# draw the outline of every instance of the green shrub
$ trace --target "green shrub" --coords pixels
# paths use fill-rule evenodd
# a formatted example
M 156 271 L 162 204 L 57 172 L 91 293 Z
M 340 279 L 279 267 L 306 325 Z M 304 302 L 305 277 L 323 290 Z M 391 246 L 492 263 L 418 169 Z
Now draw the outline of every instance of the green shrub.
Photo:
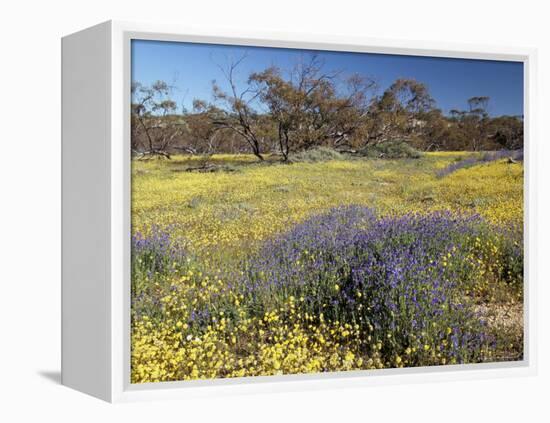
M 377 144 L 367 146 L 359 152 L 363 156 L 371 158 L 393 159 L 406 158 L 420 158 L 422 154 L 417 150 L 404 141 L 398 140 L 393 141 L 388 141 Z
M 345 158 L 342 154 L 335 150 L 331 148 L 327 147 L 317 147 L 312 149 L 302 151 L 291 155 L 289 159 L 290 162 L 323 162 L 333 160 L 344 160 Z

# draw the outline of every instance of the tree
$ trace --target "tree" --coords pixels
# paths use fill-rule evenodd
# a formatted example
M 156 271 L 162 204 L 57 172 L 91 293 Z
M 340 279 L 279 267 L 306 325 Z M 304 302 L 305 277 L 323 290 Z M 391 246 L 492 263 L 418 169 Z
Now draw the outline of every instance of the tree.
M 501 148 L 512 150 L 523 149 L 523 133 L 524 135 L 523 121 L 520 117 L 512 116 L 501 116 L 493 119 L 488 124 L 489 128 L 490 138 Z
M 374 92 L 376 85 L 373 79 L 356 74 L 353 74 L 342 81 L 343 87 L 339 90 L 333 90 L 337 94 L 325 99 L 324 109 L 319 109 L 324 113 L 327 124 L 327 130 L 325 139 L 329 139 L 333 147 L 345 147 L 356 148 L 361 144 L 366 136 L 366 124 L 369 117 L 370 107 L 374 99 Z
M 230 91 L 226 93 L 214 80 L 212 85 L 215 102 L 219 103 L 225 112 L 215 123 L 217 126 L 231 129 L 241 136 L 249 146 L 253 154 L 262 161 L 264 160 L 261 149 L 262 140 L 258 134 L 258 129 L 256 126 L 258 115 L 253 106 L 254 102 L 260 94 L 250 88 L 250 84 L 246 84 L 246 88 L 240 90 L 237 85 L 235 73 L 237 68 L 245 59 L 247 55 L 243 55 L 238 60 L 230 62 L 227 68 L 219 66 L 230 87 Z
M 453 120 L 457 125 L 457 129 L 462 132 L 462 138 L 465 139 L 465 148 L 475 151 L 481 150 L 486 147 L 488 135 L 488 124 L 490 120 L 488 112 L 489 97 L 483 96 L 471 97 L 467 101 L 469 107 L 468 110 L 451 110 L 451 116 Z
M 297 97 L 298 93 L 293 89 L 292 85 L 283 79 L 278 68 L 272 67 L 260 73 L 253 73 L 249 79 L 251 83 L 255 84 L 257 93 L 259 93 L 259 99 L 266 104 L 270 113 L 270 117 L 274 120 L 276 127 L 278 143 L 278 148 L 284 160 L 287 160 L 290 148 L 290 132 L 295 128 L 299 101 Z
M 288 72 L 274 66 L 259 72 L 254 72 L 239 82 L 235 72 L 246 56 L 220 68 L 228 83 L 226 92 L 213 80 L 213 102 L 194 99 L 191 113 L 184 109 L 180 113 L 170 95 L 172 88 L 160 80 L 148 86 L 137 83 L 132 85 L 132 117 L 131 138 L 132 152 L 142 157 L 169 157 L 172 151 L 177 150 L 204 156 L 206 164 L 214 152 L 244 153 L 251 152 L 263 161 L 265 153 L 277 151 L 283 161 L 287 161 L 290 154 L 319 146 L 326 146 L 349 152 L 360 150 L 370 144 L 389 142 L 403 142 L 421 150 L 463 150 L 520 149 L 523 145 L 523 121 L 521 117 L 511 116 L 489 117 L 489 96 L 470 97 L 464 110 L 451 110 L 450 116 L 437 109 L 426 85 L 412 79 L 398 79 L 379 96 L 375 96 L 375 84 L 372 79 L 358 75 L 345 76 L 340 72 L 327 72 L 316 54 L 304 56 Z
M 472 97 L 467 100 L 469 108 L 469 114 L 477 115 L 481 118 L 488 118 L 488 106 L 490 98 L 486 96 L 478 96 L 476 97 Z
M 316 55 L 312 55 L 309 61 L 302 61 L 294 67 L 288 78 L 284 78 L 280 68 L 273 67 L 251 75 L 249 81 L 254 84 L 254 91 L 259 94 L 259 100 L 266 105 L 270 115 L 276 126 L 279 151 L 284 161 L 288 160 L 289 152 L 329 143 L 333 146 L 338 146 L 348 142 L 361 126 L 368 107 L 368 92 L 374 85 L 373 81 L 354 75 L 344 81 L 345 89 L 339 94 L 336 87 L 336 77 L 339 73 L 326 73 L 322 71 L 323 65 L 318 59 Z
M 416 140 L 414 147 L 426 151 L 436 151 L 449 149 L 453 149 L 452 143 L 453 141 L 452 130 L 450 122 L 443 114 L 440 109 L 433 109 L 423 114 L 423 124 L 421 128 L 421 134 Z
M 210 155 L 214 153 L 219 143 L 220 134 L 222 131 L 223 127 L 215 123 L 223 119 L 224 112 L 213 105 L 198 99 L 194 99 L 193 104 L 192 113 L 186 115 L 186 121 L 189 131 L 188 139 L 189 141 L 187 149 L 194 154 L 203 154 Z
M 158 156 L 170 158 L 169 149 L 182 135 L 186 128 L 186 124 L 181 115 L 176 114 L 177 105 L 169 96 L 171 89 L 164 81 L 157 81 L 149 86 L 145 86 L 139 83 L 133 83 L 131 88 L 132 98 L 132 146 L 134 153 L 141 154 L 141 157 L 150 156 Z M 145 139 L 143 145 L 140 141 L 141 135 Z
M 413 79 L 398 79 L 384 92 L 377 102 L 374 103 L 371 112 L 371 120 L 367 142 L 372 142 L 377 143 L 399 139 L 409 141 L 416 133 L 420 132 L 425 123 L 425 119 L 429 113 L 433 110 L 435 102 L 431 96 L 426 85 Z

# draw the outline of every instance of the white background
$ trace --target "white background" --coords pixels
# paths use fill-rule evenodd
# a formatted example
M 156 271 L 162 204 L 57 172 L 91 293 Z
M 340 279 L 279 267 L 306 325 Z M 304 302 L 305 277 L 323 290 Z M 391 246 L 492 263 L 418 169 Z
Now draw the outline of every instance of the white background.
M 549 204 L 545 181 L 549 176 L 547 127 L 550 115 L 550 47 L 549 12 L 542 1 L 399 1 L 381 0 L 374 2 L 361 1 L 235 0 L 170 1 L 160 0 L 32 1 L 2 2 L 0 8 L 0 143 L 0 420 L 7 422 L 27 421 L 100 422 L 243 421 L 394 421 L 421 422 L 488 421 L 495 422 L 550 421 L 549 319 L 548 258 L 550 252 L 547 244 Z M 539 49 L 537 132 L 539 175 L 538 257 L 539 331 L 539 376 L 529 378 L 389 386 L 372 388 L 216 398 L 210 399 L 111 405 L 59 386 L 60 350 L 60 37 L 100 22 L 113 19 L 179 23 L 186 25 L 228 28 L 334 34 L 398 39 L 431 40 L 534 47 Z

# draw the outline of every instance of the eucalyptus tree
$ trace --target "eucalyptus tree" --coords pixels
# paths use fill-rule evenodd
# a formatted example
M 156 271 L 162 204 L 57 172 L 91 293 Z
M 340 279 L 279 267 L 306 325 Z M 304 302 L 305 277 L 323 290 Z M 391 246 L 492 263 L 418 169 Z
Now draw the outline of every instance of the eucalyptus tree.
M 435 101 L 431 96 L 426 85 L 413 79 L 399 79 L 389 86 L 371 108 L 371 118 L 369 128 L 368 143 L 377 143 L 396 140 L 410 141 L 412 137 L 420 133 L 425 125 L 428 114 L 434 110 Z
M 253 73 L 249 78 L 260 101 L 265 104 L 276 127 L 279 151 L 284 161 L 288 160 L 289 154 L 293 151 L 306 150 L 312 147 L 326 144 L 336 147 L 344 144 L 359 131 L 368 112 L 369 91 L 375 85 L 372 80 L 356 75 L 343 79 L 338 72 L 324 72 L 322 63 L 315 54 L 306 61 L 302 61 L 295 66 L 286 77 L 278 67 L 271 67 L 261 72 Z
M 186 123 L 182 115 L 177 113 L 177 104 L 170 96 L 172 88 L 165 81 L 157 81 L 148 86 L 140 83 L 133 83 L 131 88 L 132 98 L 131 112 L 132 126 L 132 148 L 134 152 L 142 157 L 149 157 L 158 156 L 170 158 L 170 148 L 179 141 L 187 129 Z
M 255 109 L 255 103 L 260 94 L 256 91 L 252 89 L 249 83 L 245 83 L 244 86 L 239 86 L 236 75 L 237 68 L 246 58 L 246 53 L 239 58 L 231 61 L 226 67 L 220 66 L 219 67 L 229 86 L 229 90 L 225 90 L 214 80 L 212 84 L 212 94 L 215 102 L 225 113 L 218 118 L 214 123 L 219 127 L 228 128 L 240 135 L 248 145 L 251 151 L 256 157 L 262 161 L 264 160 L 262 149 L 263 140 L 259 134 L 260 130 L 257 124 L 258 120 L 258 113 Z

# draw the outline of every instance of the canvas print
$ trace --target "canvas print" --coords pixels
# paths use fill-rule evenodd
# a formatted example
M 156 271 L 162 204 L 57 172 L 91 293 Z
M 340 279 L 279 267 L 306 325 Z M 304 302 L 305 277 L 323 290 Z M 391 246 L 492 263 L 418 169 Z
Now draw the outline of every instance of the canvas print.
M 523 357 L 523 142 L 523 64 L 518 62 L 289 49 L 142 40 L 133 40 L 131 52 L 131 207 L 132 229 L 131 280 L 131 383 L 139 383 L 354 371 L 375 372 L 379 369 L 522 361 Z

